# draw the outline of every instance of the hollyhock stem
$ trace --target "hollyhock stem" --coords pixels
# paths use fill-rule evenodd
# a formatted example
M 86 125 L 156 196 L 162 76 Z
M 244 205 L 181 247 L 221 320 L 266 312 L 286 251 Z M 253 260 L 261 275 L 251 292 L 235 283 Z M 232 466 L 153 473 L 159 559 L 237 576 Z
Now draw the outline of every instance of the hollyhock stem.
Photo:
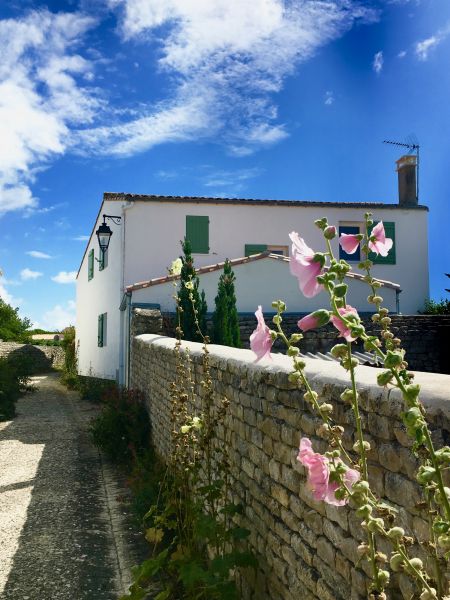
M 301 381 L 309 394 L 309 396 L 312 400 L 312 403 L 315 410 L 319 415 L 325 424 L 329 425 L 331 421 L 330 417 L 321 410 L 320 405 L 315 398 L 312 387 L 311 387 L 303 369 L 298 367 L 294 358 L 294 369 L 300 374 Z M 276 324 L 278 336 L 282 339 L 288 350 L 293 346 L 282 329 L 278 318 Z M 341 451 L 350 464 L 354 462 L 343 446 L 339 436 L 332 436 Z M 279 308 L 278 309 L 278 316 L 281 316 Z

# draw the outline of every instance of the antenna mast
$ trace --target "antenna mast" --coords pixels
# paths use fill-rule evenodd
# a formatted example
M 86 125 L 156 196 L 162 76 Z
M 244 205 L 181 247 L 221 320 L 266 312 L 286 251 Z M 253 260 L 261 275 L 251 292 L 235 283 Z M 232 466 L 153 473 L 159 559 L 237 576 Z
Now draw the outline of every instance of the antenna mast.
M 417 203 L 419 203 L 419 155 L 420 145 L 417 143 L 406 143 L 395 141 L 387 140 L 383 140 L 383 143 L 408 148 L 409 153 L 416 152 L 417 160 L 417 172 L 416 191 L 416 195 Z

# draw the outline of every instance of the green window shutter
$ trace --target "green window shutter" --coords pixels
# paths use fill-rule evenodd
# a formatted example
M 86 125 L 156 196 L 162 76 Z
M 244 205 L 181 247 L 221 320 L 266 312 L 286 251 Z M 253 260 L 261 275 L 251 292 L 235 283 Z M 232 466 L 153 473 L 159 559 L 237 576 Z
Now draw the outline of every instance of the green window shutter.
M 395 222 L 383 222 L 386 238 L 391 238 L 393 241 L 393 245 L 387 256 L 383 257 L 372 252 L 369 253 L 369 259 L 373 261 L 374 264 L 396 264 L 396 251 L 395 228 Z M 370 229 L 370 233 L 375 225 L 378 223 L 375 221 L 373 225 Z
M 98 347 L 102 347 L 103 345 L 103 332 L 104 318 L 104 314 L 102 314 L 98 316 Z
M 209 216 L 194 216 L 186 215 L 186 237 L 191 243 L 193 253 L 209 254 Z
M 246 244 L 245 247 L 245 255 L 246 257 L 263 252 L 267 251 L 268 247 L 267 248 L 267 244 Z
M 88 255 L 88 281 L 92 279 L 94 276 L 94 249 L 91 249 Z

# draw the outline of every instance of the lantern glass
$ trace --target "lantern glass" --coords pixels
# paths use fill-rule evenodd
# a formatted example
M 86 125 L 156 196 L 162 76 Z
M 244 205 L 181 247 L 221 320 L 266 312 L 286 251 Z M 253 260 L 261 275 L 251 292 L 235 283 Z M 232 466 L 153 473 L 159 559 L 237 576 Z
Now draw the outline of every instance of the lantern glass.
M 101 252 L 103 253 L 107 251 L 112 233 L 111 229 L 105 223 L 101 224 L 96 232 Z

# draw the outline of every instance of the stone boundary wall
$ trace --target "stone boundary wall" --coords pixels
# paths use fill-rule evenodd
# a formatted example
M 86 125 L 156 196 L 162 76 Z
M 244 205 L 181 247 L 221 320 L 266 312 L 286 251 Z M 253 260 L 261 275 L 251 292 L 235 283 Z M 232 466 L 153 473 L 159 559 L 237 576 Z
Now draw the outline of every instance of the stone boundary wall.
M 255 364 L 253 352 L 218 346 L 210 346 L 211 372 L 216 398 L 226 396 L 230 401 L 229 415 L 230 455 L 235 499 L 243 503 L 242 525 L 251 530 L 250 543 L 257 557 L 259 567 L 256 577 L 249 571 L 239 575 L 241 597 L 247 600 L 359 600 L 366 597 L 366 563 L 358 564 L 357 545 L 365 538 L 354 512 L 347 507 L 333 507 L 314 501 L 305 484 L 305 472 L 296 459 L 300 436 L 311 437 L 315 451 L 324 452 L 324 443 L 315 434 L 320 421 L 312 415 L 302 398 L 302 393 L 289 384 L 290 358 L 279 354 L 261 364 Z M 414 478 L 416 462 L 409 450 L 410 442 L 400 418 L 402 406 L 399 394 L 394 389 L 390 394 L 376 385 L 376 369 L 360 366 L 357 370 L 358 387 L 361 393 L 361 409 L 366 438 L 371 442 L 370 471 L 375 491 L 399 509 L 400 522 L 411 536 L 417 532 L 426 537 L 428 528 L 415 506 L 419 498 L 419 490 Z M 153 441 L 158 452 L 164 459 L 170 453 L 170 385 L 175 373 L 174 340 L 154 335 L 141 335 L 133 339 L 131 386 L 144 392 L 152 424 Z M 307 359 L 306 371 L 314 388 L 334 407 L 334 419 L 346 428 L 345 447 L 350 451 L 354 441 L 353 417 L 349 406 L 341 401 L 340 394 L 348 384 L 347 375 L 338 363 Z M 450 436 L 450 376 L 438 374 L 418 373 L 415 380 L 422 385 L 422 400 L 427 407 L 434 438 L 439 445 Z M 412 597 L 413 589 L 407 577 L 395 575 L 388 596 L 391 600 Z M 201 344 L 187 342 L 192 357 L 197 394 L 201 394 L 202 362 Z M 389 545 L 381 543 L 380 549 L 389 553 Z M 423 551 L 416 545 L 417 554 L 423 557 Z
M 0 341 L 0 358 L 15 354 L 30 357 L 32 364 L 32 368 L 34 373 L 46 372 L 53 368 L 59 368 L 63 366 L 64 360 L 64 349 L 60 346 L 52 346 L 25 344 L 14 342 L 6 342 Z
M 408 362 L 411 369 L 421 371 L 450 374 L 449 346 L 450 342 L 450 315 L 401 315 L 391 314 L 393 333 L 400 338 L 405 349 Z M 306 332 L 300 346 L 302 353 L 328 352 L 338 339 L 336 329 L 331 325 L 316 330 Z M 256 320 L 253 314 L 239 314 L 242 347 L 249 348 L 249 338 L 256 325 Z M 283 327 L 286 333 L 290 334 L 298 331 L 297 321 L 307 313 L 286 313 L 283 317 Z M 369 334 L 375 334 L 380 330 L 372 322 L 370 315 L 362 315 L 363 322 Z M 173 327 L 168 325 L 174 319 L 173 315 L 168 315 L 165 321 L 165 334 L 174 335 Z M 267 311 L 266 320 L 270 327 L 271 315 Z M 274 346 L 277 350 L 284 351 L 281 343 Z M 208 314 L 208 327 L 211 327 L 212 319 Z
M 393 333 L 402 340 L 402 345 L 405 349 L 407 360 L 411 369 L 415 370 L 450 374 L 449 346 L 450 342 L 450 315 L 398 315 L 389 315 L 392 320 L 391 328 Z M 337 332 L 331 324 L 320 329 L 306 332 L 304 338 L 300 344 L 301 352 L 327 352 L 336 344 Z M 249 338 L 255 327 L 256 321 L 254 315 L 240 315 L 241 338 L 244 346 L 249 348 Z M 297 322 L 305 314 L 287 314 L 284 318 L 285 330 L 290 334 L 298 331 Z M 366 315 L 361 318 L 369 334 L 377 334 L 380 330 L 372 321 L 370 316 Z M 271 322 L 268 317 L 267 323 Z

